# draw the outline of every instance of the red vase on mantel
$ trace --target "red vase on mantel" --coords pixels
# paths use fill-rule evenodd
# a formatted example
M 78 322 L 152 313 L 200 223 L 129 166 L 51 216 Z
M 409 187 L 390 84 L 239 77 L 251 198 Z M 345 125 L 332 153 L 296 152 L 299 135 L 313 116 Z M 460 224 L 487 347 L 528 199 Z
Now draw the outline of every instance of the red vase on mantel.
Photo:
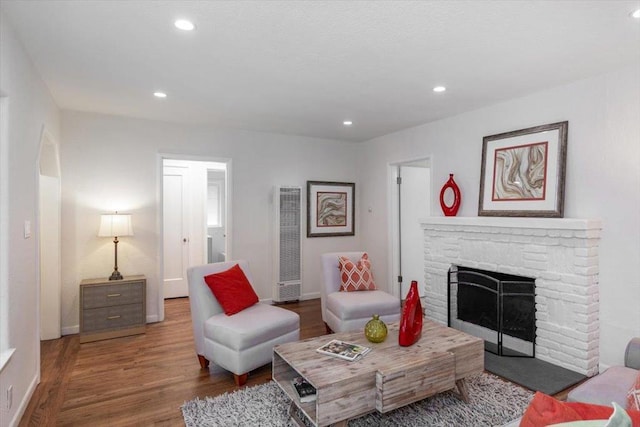
M 406 298 L 401 317 L 399 332 L 399 346 L 410 346 L 419 340 L 421 336 L 423 324 L 423 320 L 421 303 L 416 281 L 412 281 L 409 291 Z
M 454 174 L 449 174 L 449 179 L 442 188 L 440 194 L 440 204 L 442 209 L 445 216 L 456 216 L 460 206 L 461 200 L 461 195 L 460 190 L 453 178 Z M 454 198 L 453 202 L 451 206 L 447 206 L 444 199 L 447 188 L 453 191 Z

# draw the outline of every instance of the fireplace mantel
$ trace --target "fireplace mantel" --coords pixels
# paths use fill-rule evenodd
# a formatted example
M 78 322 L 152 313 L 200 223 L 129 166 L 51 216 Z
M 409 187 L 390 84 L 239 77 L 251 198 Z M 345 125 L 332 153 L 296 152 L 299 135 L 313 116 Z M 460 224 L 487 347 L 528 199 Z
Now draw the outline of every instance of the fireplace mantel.
M 567 218 L 557 218 L 491 217 L 453 217 L 440 216 L 436 217 L 428 217 L 420 220 L 423 227 L 428 226 L 470 226 L 487 227 L 510 228 L 525 228 L 555 230 L 600 230 L 602 226 L 601 220 L 595 219 Z
M 598 373 L 599 351 L 599 255 L 598 251 L 602 222 L 597 219 L 562 218 L 462 217 L 428 217 L 420 221 L 424 233 L 425 277 L 425 297 L 426 315 L 432 319 L 447 324 L 447 277 L 450 266 L 463 266 L 535 278 L 536 282 L 536 317 L 537 333 L 535 354 L 537 358 L 589 376 Z

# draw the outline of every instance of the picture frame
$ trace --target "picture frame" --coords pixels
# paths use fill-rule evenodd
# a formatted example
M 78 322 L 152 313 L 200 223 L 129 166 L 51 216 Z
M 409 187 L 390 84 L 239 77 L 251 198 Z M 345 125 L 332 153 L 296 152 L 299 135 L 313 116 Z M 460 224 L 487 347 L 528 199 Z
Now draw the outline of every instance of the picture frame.
M 483 142 L 478 212 L 478 216 L 533 217 L 564 217 L 564 194 L 567 148 L 568 120 L 484 137 Z
M 355 236 L 355 183 L 315 181 L 307 181 L 307 237 Z

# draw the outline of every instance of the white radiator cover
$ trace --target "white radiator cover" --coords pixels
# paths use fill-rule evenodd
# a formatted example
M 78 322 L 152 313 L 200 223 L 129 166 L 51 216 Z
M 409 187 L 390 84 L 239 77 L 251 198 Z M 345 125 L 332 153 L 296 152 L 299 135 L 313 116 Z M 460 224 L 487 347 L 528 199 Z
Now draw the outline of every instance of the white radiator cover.
M 301 187 L 291 186 L 276 186 L 274 190 L 275 229 L 274 256 L 274 280 L 273 299 L 277 302 L 300 300 L 302 282 L 301 278 L 302 268 L 301 239 L 302 235 L 301 208 Z
M 425 295 L 426 315 L 443 324 L 447 323 L 447 273 L 452 264 L 536 278 L 536 319 L 537 333 L 535 353 L 537 358 L 588 376 L 597 375 L 599 360 L 599 259 L 598 248 L 602 226 L 600 220 L 573 219 L 473 217 L 432 217 L 421 220 L 424 235 L 426 291 Z

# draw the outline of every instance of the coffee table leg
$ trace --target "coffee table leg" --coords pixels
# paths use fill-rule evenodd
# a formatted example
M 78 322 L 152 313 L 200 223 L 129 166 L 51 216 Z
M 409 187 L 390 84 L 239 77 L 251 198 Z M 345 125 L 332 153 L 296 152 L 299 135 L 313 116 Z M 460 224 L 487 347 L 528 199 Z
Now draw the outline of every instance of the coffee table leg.
M 466 385 L 464 377 L 463 379 L 457 380 L 456 381 L 456 386 L 458 390 L 458 396 L 463 402 L 468 403 L 469 403 L 469 398 L 468 391 Z
M 302 419 L 299 416 L 296 410 L 297 408 L 295 404 L 292 401 L 288 410 L 288 414 L 294 423 L 301 427 L 306 427 L 306 425 Z M 348 423 L 348 420 L 343 420 L 338 422 L 330 425 L 333 427 L 347 427 Z
M 297 409 L 296 405 L 292 401 L 288 410 L 288 414 L 291 418 L 297 425 L 301 427 L 305 427 L 306 426 L 302 419 L 299 416 L 296 410 Z

